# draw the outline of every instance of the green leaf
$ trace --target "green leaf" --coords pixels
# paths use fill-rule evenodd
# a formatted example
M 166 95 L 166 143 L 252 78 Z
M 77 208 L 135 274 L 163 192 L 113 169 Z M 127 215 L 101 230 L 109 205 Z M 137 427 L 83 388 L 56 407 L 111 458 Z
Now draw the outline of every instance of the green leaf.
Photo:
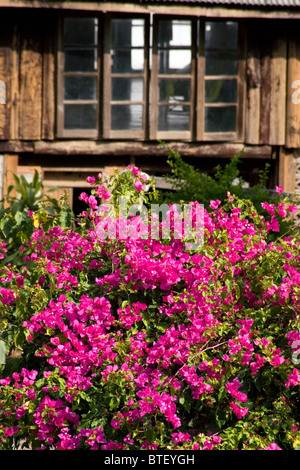
M 145 431 L 145 436 L 147 441 L 151 444 L 154 442 L 155 436 L 155 432 L 154 428 L 150 428 Z

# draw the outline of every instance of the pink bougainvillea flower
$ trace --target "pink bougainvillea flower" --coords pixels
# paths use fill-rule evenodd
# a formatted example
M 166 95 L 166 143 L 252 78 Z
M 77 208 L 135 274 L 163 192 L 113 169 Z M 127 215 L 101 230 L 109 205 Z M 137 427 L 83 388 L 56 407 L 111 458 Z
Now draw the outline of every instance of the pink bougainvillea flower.
M 211 200 L 209 205 L 211 205 L 209 206 L 213 209 L 217 209 L 221 203 L 221 201 L 219 200 Z
M 276 186 L 276 191 L 278 194 L 282 193 L 283 189 L 283 187 L 281 186 Z
M 143 186 L 141 181 L 139 180 L 141 179 L 137 179 L 137 181 L 135 183 L 135 187 L 137 191 L 141 191 Z
M 271 443 L 269 446 L 264 449 L 265 450 L 282 450 L 282 448 L 281 448 L 275 443 Z

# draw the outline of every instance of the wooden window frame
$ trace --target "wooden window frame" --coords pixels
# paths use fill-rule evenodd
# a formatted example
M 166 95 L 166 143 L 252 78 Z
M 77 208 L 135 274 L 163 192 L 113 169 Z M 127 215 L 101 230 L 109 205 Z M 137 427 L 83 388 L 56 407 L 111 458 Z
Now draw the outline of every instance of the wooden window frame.
M 100 134 L 101 124 L 101 106 L 102 100 L 100 83 L 101 85 L 102 66 L 103 22 L 103 15 L 98 13 L 90 12 L 83 12 L 79 15 L 75 13 L 70 12 L 59 17 L 58 24 L 58 40 L 57 63 L 57 126 L 56 133 L 58 138 L 79 138 L 98 139 Z M 63 26 L 65 18 L 98 18 L 98 41 L 96 46 L 97 50 L 97 72 L 71 72 L 69 73 L 64 71 L 64 56 L 63 33 Z M 95 104 L 97 109 L 96 118 L 96 129 L 64 129 L 64 106 L 66 101 L 69 101 L 65 104 Z M 64 82 L 64 76 L 97 76 L 96 91 L 96 100 L 74 100 L 74 103 L 70 100 L 64 100 L 64 93 L 65 89 Z
M 150 19 L 149 15 L 125 14 L 118 14 L 108 13 L 105 15 L 104 30 L 104 48 L 103 71 L 103 82 L 105 89 L 103 96 L 103 137 L 106 139 L 124 139 L 145 140 L 148 134 L 149 94 L 149 35 Z M 144 68 L 142 73 L 112 73 L 111 69 L 111 19 L 144 19 Z M 111 103 L 123 105 L 143 105 L 143 120 L 141 129 L 133 130 L 111 130 Z M 137 102 L 127 101 L 116 102 L 111 100 L 111 77 L 143 78 L 143 99 Z
M 199 28 L 199 51 L 197 61 L 197 81 L 198 85 L 197 102 L 197 113 L 196 136 L 196 141 L 234 141 L 238 142 L 243 140 L 245 123 L 245 105 L 246 79 L 245 75 L 246 53 L 245 26 L 244 21 L 227 18 L 218 19 L 216 18 L 201 18 Z M 238 69 L 236 75 L 221 75 L 217 78 L 232 79 L 232 78 L 237 80 L 236 116 L 236 131 L 232 132 L 205 132 L 204 126 L 205 124 L 205 64 L 205 22 L 224 22 L 226 21 L 238 22 Z M 207 76 L 209 79 L 217 76 Z M 227 106 L 231 106 L 231 103 L 226 103 Z M 221 108 L 225 103 L 219 105 Z
M 155 15 L 153 23 L 153 35 L 152 58 L 151 83 L 151 106 L 150 129 L 150 140 L 158 140 L 165 139 L 174 140 L 182 140 L 189 141 L 193 140 L 194 132 L 195 110 L 195 94 L 196 72 L 196 60 L 197 28 L 197 18 L 188 16 L 186 17 L 170 15 Z M 179 75 L 174 76 L 165 74 L 159 74 L 158 39 L 158 22 L 161 20 L 184 20 L 191 21 L 192 32 L 191 55 L 191 70 L 189 74 Z M 189 130 L 179 131 L 175 130 L 165 131 L 158 130 L 159 94 L 158 88 L 159 79 L 168 77 L 172 78 L 190 78 L 191 82 L 190 97 L 190 101 L 185 103 L 190 106 L 190 121 Z M 185 46 L 183 46 L 182 49 L 189 49 Z
M 246 58 L 246 43 L 245 24 L 244 20 L 231 18 L 200 17 L 156 14 L 153 17 L 152 58 L 152 65 L 150 70 L 149 54 L 151 50 L 150 41 L 150 14 L 86 12 L 77 13 L 69 12 L 59 17 L 58 21 L 57 66 L 57 119 L 56 134 L 58 138 L 62 138 L 98 140 L 102 139 L 113 140 L 178 140 L 191 142 L 226 141 L 242 142 L 245 131 Z M 98 19 L 98 49 L 97 78 L 97 94 L 98 98 L 95 102 L 97 106 L 97 129 L 64 129 L 64 75 L 63 24 L 65 18 L 70 17 L 90 17 Z M 190 129 L 185 131 L 158 131 L 158 110 L 159 106 L 158 87 L 159 78 L 173 77 L 172 75 L 158 74 L 158 23 L 159 19 L 190 20 L 192 25 L 192 57 L 190 73 L 178 78 L 191 78 L 190 111 Z M 237 79 L 236 120 L 236 132 L 205 132 L 204 127 L 205 99 L 205 53 L 204 44 L 205 22 L 232 21 L 238 23 L 238 70 L 236 75 L 228 77 Z M 141 130 L 111 130 L 111 77 L 115 75 L 111 73 L 110 37 L 111 19 L 115 18 L 126 19 L 145 19 L 144 44 L 144 71 L 140 74 L 119 74 L 124 77 L 143 76 L 143 100 L 139 102 L 122 102 L 122 104 L 143 104 L 143 124 Z M 75 102 L 80 105 L 79 100 Z

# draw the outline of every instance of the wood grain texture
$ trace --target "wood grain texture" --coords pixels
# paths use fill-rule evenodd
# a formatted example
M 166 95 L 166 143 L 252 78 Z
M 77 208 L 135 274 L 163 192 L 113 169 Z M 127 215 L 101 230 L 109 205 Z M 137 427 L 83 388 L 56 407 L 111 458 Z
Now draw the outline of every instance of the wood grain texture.
M 270 80 L 270 112 L 269 135 L 269 145 L 285 145 L 286 102 L 286 97 L 287 53 L 287 46 L 286 27 L 285 23 L 280 25 L 276 22 L 274 26 L 275 30 L 273 36 L 271 57 Z
M 246 107 L 245 112 L 246 116 L 245 133 L 245 141 L 249 144 L 259 144 L 260 140 L 260 99 L 261 75 L 260 52 L 260 45 L 259 43 L 260 39 L 255 29 L 254 24 L 249 22 L 248 24 L 247 51 L 247 61 L 246 70 L 247 80 L 246 103 Z
M 286 148 L 300 148 L 300 93 L 297 93 L 297 90 L 300 90 L 300 82 L 296 82 L 300 80 L 300 50 L 299 46 L 300 42 L 300 31 L 298 25 L 294 22 L 292 22 L 289 28 L 288 37 L 288 46 L 287 69 L 287 96 L 286 101 L 287 105 L 286 126 Z
M 20 91 L 19 114 L 20 118 L 19 127 L 19 135 L 22 140 L 39 140 L 41 136 L 42 110 L 42 80 L 43 74 L 42 51 L 42 41 L 41 20 L 39 16 L 31 14 L 29 17 L 25 14 L 28 18 L 24 18 L 22 25 L 20 25 L 21 32 L 20 45 Z
M 56 23 L 56 19 L 54 16 L 50 16 L 44 31 L 43 40 L 43 71 L 42 94 L 42 139 L 49 140 L 53 140 L 55 137 L 55 101 L 56 103 L 55 94 L 56 93 L 55 86 L 55 43 Z
M 10 24 L 5 24 L 1 27 L 0 36 L 0 79 L 4 82 L 6 90 L 6 104 L 0 104 L 0 140 L 5 140 L 10 139 L 11 135 L 10 128 L 11 102 L 11 86 L 10 82 L 11 70 L 11 61 L 12 57 L 11 52 L 11 48 L 12 28 Z

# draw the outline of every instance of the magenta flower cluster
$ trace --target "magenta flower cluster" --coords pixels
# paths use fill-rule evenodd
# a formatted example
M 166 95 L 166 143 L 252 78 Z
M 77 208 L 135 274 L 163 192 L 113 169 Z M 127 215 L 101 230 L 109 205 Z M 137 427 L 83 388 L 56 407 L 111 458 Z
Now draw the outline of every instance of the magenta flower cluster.
M 275 215 L 284 216 L 295 209 L 265 205 L 271 216 L 270 223 L 239 205 L 229 193 L 226 210 L 218 201 L 211 201 L 211 211 L 204 211 L 204 244 L 198 251 L 190 252 L 180 239 L 153 240 L 149 237 L 122 241 L 99 240 L 93 224 L 82 232 L 55 227 L 47 231 L 37 227 L 30 242 L 32 253 L 23 260 L 33 263 L 22 276 L 7 268 L 2 276 L 1 298 L 2 310 L 13 309 L 22 301 L 24 292 L 30 292 L 35 300 L 51 291 L 51 299 L 40 310 L 30 314 L 23 323 L 29 345 L 36 345 L 35 357 L 40 364 L 40 371 L 24 369 L 0 380 L 0 438 L 3 444 L 18 440 L 28 447 L 38 448 L 75 449 L 85 447 L 93 449 L 154 449 L 162 447 L 192 449 L 219 449 L 228 444 L 226 428 L 241 425 L 253 430 L 241 440 L 233 438 L 232 447 L 258 448 L 279 449 L 275 434 L 264 432 L 264 421 L 259 416 L 259 402 L 274 397 L 265 409 L 272 413 L 283 405 L 282 398 L 300 384 L 299 367 L 291 362 L 292 343 L 300 338 L 297 328 L 300 297 L 300 268 L 299 241 L 288 237 L 280 244 L 266 242 L 269 231 L 277 229 Z M 286 421 L 285 433 L 295 437 L 298 421 L 297 414 Z M 100 217 L 94 212 L 96 198 L 83 194 L 80 198 L 89 204 L 91 222 Z M 134 168 L 136 191 L 141 192 L 143 176 Z M 101 186 L 97 196 L 109 200 L 110 194 Z M 270 272 L 271 266 L 277 272 L 275 277 Z

